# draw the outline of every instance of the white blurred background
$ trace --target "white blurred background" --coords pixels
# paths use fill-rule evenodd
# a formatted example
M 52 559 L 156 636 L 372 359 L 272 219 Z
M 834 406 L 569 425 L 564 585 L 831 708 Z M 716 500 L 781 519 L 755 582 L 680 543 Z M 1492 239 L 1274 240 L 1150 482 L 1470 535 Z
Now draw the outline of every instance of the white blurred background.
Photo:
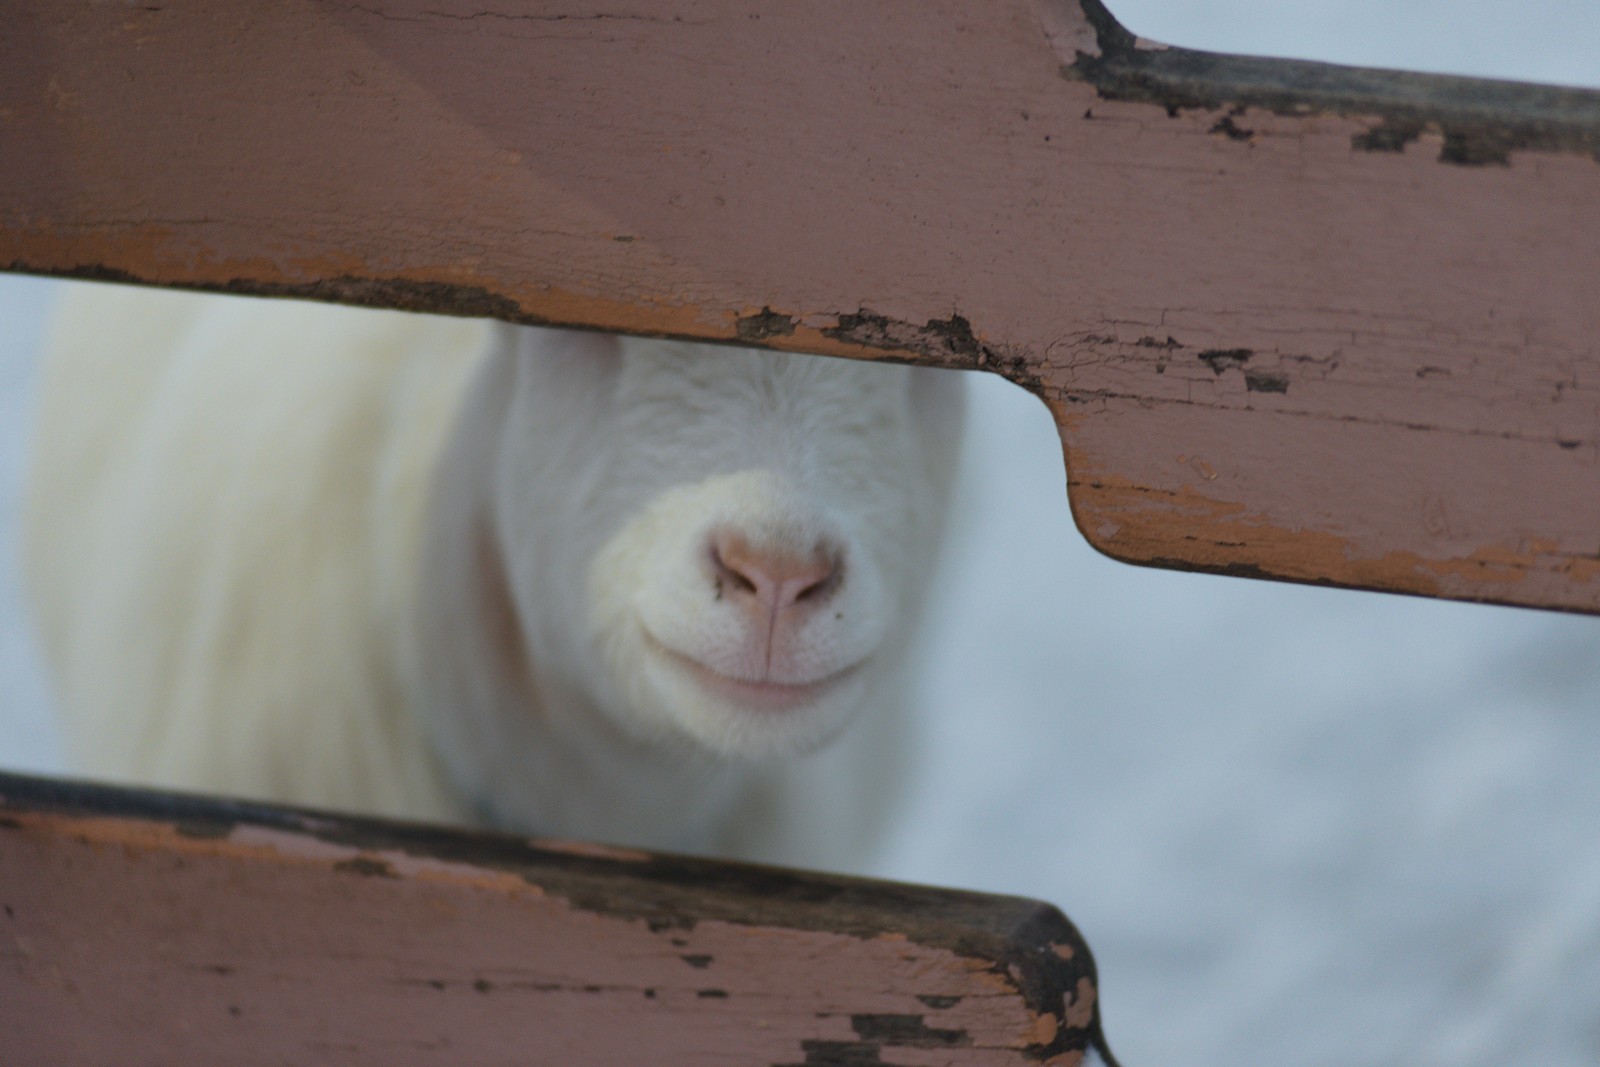
M 926 662 L 930 726 L 913 816 L 878 872 L 898 878 L 1040 897 L 1066 909 L 1097 949 L 1107 1030 L 1125 1065 L 1590 1066 L 1600 1062 L 1600 620 L 1133 569 L 1095 556 L 1070 525 L 1058 445 L 1043 405 L 995 378 L 978 387 L 957 535 Z M 1110 6 L 1135 33 L 1192 47 L 1600 87 L 1600 3 L 1595 0 L 1345 0 L 1339 4 L 1266 0 L 1112 0 Z M 57 283 L 0 275 L 0 628 L 0 767 L 60 770 L 60 757 L 12 563 L 37 338 Z

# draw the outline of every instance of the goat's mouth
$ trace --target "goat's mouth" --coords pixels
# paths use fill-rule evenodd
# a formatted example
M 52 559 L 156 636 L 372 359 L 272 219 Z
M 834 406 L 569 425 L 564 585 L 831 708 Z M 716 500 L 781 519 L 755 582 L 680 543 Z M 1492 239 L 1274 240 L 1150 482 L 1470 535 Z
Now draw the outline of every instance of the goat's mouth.
M 720 672 L 686 654 L 674 650 L 646 631 L 647 642 L 652 649 L 674 667 L 692 678 L 696 684 L 716 697 L 742 708 L 761 712 L 780 713 L 789 712 L 818 703 L 859 670 L 862 664 L 857 663 L 821 678 L 801 683 L 751 680 L 738 678 Z

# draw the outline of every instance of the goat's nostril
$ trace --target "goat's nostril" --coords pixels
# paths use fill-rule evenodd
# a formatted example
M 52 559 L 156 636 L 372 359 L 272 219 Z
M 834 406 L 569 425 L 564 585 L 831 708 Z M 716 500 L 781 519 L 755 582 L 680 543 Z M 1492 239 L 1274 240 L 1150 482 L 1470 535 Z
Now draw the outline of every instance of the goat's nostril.
M 798 591 L 793 598 L 796 602 L 825 599 L 839 584 L 841 569 L 836 561 L 830 559 L 827 564 L 829 572 Z
M 738 563 L 730 563 L 725 556 L 722 544 L 718 542 L 713 542 L 711 553 L 713 568 L 719 583 L 719 591 L 723 582 L 731 584 L 736 592 L 758 593 L 758 584 L 741 569 Z
M 842 569 L 839 554 L 828 545 L 819 544 L 810 553 L 776 548 L 756 548 L 741 534 L 723 530 L 712 539 L 710 559 L 718 589 L 754 596 L 756 600 L 773 608 L 782 608 L 800 602 L 819 602 L 826 599 L 840 584 Z

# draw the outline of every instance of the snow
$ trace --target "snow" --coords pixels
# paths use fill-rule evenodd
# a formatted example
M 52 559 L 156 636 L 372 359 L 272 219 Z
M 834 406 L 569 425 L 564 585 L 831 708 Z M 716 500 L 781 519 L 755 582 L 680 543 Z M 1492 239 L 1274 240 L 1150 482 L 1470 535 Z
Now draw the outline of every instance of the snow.
M 1043 405 L 997 379 L 979 379 L 958 529 L 927 654 L 928 731 L 910 819 L 876 872 L 892 877 L 1039 897 L 1060 905 L 1084 929 L 1100 961 L 1106 1030 L 1123 1064 L 1217 1065 L 1594 1065 L 1600 1052 L 1600 620 L 1134 569 L 1097 557 L 1070 526 L 1058 445 Z M 1281 0 L 1113 0 L 1121 21 L 1143 35 L 1195 47 L 1600 86 L 1600 6 L 1589 0 L 1286 3 Z M 55 282 L 0 278 L 0 550 L 11 550 L 37 331 Z M 0 568 L 0 764 L 24 770 L 61 766 L 13 568 Z

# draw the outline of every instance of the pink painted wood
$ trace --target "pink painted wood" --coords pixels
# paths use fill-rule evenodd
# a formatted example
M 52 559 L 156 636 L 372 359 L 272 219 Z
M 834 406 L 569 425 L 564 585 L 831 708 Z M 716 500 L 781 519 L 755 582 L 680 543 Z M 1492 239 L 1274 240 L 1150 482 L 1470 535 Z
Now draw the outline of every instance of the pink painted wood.
M 560 3 L 554 0 L 223 3 L 188 0 L 139 7 L 77 0 L 14 0 L 0 44 L 0 267 L 303 296 L 727 340 L 833 354 L 918 360 L 999 371 L 1043 396 L 1060 423 L 1077 523 L 1099 549 L 1134 562 L 1600 612 L 1600 94 L 1207 55 L 1136 42 L 1093 0 L 862 4 L 855 0 Z
M 907 1064 L 940 1065 L 1076 1064 L 1099 1029 L 1092 958 L 1076 930 L 1054 908 L 1029 901 L 683 859 L 583 845 L 482 835 L 0 775 L 0 1064 L 43 1065 L 158 1063 L 165 1065 L 426 1064 L 695 1065 Z

